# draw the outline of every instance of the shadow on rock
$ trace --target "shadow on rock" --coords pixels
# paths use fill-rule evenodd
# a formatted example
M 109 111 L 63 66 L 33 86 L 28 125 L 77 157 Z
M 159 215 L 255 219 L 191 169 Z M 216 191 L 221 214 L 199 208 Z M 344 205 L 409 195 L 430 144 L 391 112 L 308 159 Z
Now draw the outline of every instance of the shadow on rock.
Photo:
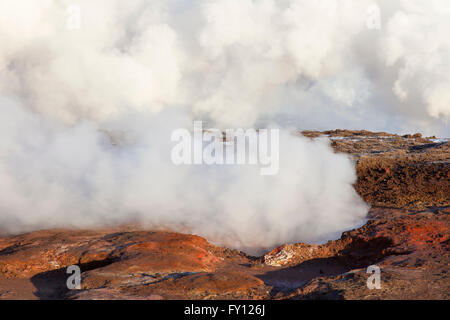
M 45 300 L 59 300 L 66 299 L 68 294 L 71 290 L 67 286 L 67 280 L 71 275 L 66 272 L 67 268 L 62 268 L 44 272 L 37 274 L 30 279 L 36 290 L 33 294 L 40 299 Z M 94 261 L 78 265 L 80 268 L 81 272 L 83 272 L 103 267 L 111 264 L 115 261 L 111 259 L 104 259 L 106 260 Z
M 267 285 L 274 286 L 273 293 L 280 291 L 287 291 L 301 287 L 305 285 L 312 280 L 318 277 L 324 277 L 335 276 L 349 271 L 351 269 L 336 258 L 318 258 L 314 259 L 308 260 L 297 265 L 273 271 L 257 276 Z

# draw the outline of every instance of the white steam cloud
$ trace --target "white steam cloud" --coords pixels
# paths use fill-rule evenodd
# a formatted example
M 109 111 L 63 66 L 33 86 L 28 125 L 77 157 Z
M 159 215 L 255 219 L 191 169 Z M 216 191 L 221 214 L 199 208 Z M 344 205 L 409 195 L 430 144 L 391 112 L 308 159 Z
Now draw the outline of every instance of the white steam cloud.
M 323 142 L 314 142 L 282 132 L 280 144 L 280 172 L 275 177 L 260 176 L 257 166 L 174 166 L 170 160 L 170 133 L 174 128 L 192 128 L 192 121 L 201 119 L 218 128 L 259 127 L 274 123 L 285 128 L 326 129 L 339 127 L 400 132 L 422 131 L 426 134 L 447 135 L 450 115 L 450 79 L 448 74 L 450 57 L 450 5 L 448 1 L 401 1 L 213 0 L 197 1 L 175 0 L 94 0 L 1 0 L 0 6 L 0 226 L 10 232 L 52 227 L 86 227 L 135 221 L 149 225 L 196 232 L 215 242 L 241 248 L 269 247 L 292 241 L 324 241 L 362 223 L 367 209 L 352 187 L 355 180 L 354 165 L 346 156 L 336 154 Z M 380 10 L 380 29 L 367 28 L 368 8 L 374 5 Z

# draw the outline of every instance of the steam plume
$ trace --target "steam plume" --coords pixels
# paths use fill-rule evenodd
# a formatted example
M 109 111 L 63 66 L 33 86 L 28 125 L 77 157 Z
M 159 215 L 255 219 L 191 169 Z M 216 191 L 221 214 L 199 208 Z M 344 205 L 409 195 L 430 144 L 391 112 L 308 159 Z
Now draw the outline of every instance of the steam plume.
M 255 166 L 174 166 L 170 160 L 170 134 L 173 129 L 192 126 L 192 121 L 201 119 L 218 128 L 263 126 L 272 122 L 284 128 L 326 129 L 340 127 L 398 132 L 421 131 L 426 134 L 447 135 L 450 112 L 449 46 L 450 6 L 446 0 L 411 3 L 407 1 L 241 1 L 236 0 L 196 1 L 97 0 L 93 1 L 3 0 L 0 5 L 0 224 L 5 231 L 14 232 L 51 227 L 87 227 L 136 221 L 149 225 L 196 232 L 215 242 L 241 248 L 269 247 L 288 241 L 324 241 L 362 223 L 367 209 L 351 186 L 355 182 L 354 163 L 345 156 L 333 153 L 325 142 L 314 142 L 282 132 L 280 150 L 280 174 L 263 178 Z M 381 13 L 381 30 L 367 29 L 367 8 L 376 3 Z M 74 13 L 69 6 L 80 8 L 80 28 L 68 28 L 67 23 Z

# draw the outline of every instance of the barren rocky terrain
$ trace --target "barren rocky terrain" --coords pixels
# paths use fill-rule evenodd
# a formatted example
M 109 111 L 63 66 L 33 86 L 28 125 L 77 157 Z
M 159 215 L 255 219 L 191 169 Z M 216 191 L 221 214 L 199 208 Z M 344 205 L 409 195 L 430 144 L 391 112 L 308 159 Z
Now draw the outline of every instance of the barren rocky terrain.
M 238 251 L 215 246 L 199 236 L 165 231 L 144 230 L 131 226 L 100 230 L 46 230 L 18 235 L 0 237 L 0 299 L 450 299 L 450 222 L 449 218 L 450 208 L 450 145 L 446 139 L 426 138 L 419 134 L 402 136 L 364 131 L 334 130 L 325 132 L 307 131 L 300 133 L 314 140 L 326 135 L 335 151 L 348 153 L 355 159 L 358 178 L 355 189 L 371 207 L 366 224 L 360 228 L 344 232 L 340 239 L 320 245 L 299 243 L 283 245 L 260 257 L 252 257 Z M 82 270 L 82 290 L 68 290 L 66 284 L 66 267 L 76 263 Z M 381 267 L 381 289 L 369 290 L 365 284 L 370 275 L 366 271 L 371 264 Z

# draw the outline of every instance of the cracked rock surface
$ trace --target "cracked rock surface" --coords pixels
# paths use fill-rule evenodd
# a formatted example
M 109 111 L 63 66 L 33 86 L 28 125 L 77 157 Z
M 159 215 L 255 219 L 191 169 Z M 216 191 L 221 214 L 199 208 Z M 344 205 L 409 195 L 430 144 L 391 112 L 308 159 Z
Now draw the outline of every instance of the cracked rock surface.
M 0 236 L 0 299 L 274 299 L 450 299 L 450 257 L 449 253 L 450 229 L 449 143 L 445 139 L 423 138 L 420 134 L 403 136 L 364 131 L 335 130 L 323 132 L 309 131 L 302 133 L 312 139 L 327 136 L 336 152 L 346 152 L 355 159 L 358 178 L 355 189 L 372 206 L 369 212 L 367 223 L 362 227 L 344 232 L 340 238 L 320 245 L 300 243 L 285 244 L 259 257 L 251 257 L 239 251 L 216 246 L 199 236 L 165 231 L 142 230 L 134 226 L 127 226 L 98 230 L 43 230 L 25 234 Z M 65 272 L 69 265 L 78 265 L 82 272 L 81 290 L 69 290 L 65 284 L 70 275 Z M 380 268 L 381 288 L 370 290 L 367 286 L 367 266 L 375 265 Z

